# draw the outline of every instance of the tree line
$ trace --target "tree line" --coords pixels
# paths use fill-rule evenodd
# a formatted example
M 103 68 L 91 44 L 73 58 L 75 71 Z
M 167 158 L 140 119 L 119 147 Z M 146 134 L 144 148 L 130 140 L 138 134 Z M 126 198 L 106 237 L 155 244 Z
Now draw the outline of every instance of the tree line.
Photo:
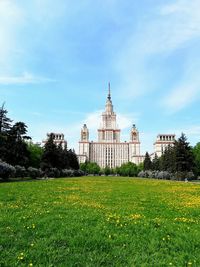
M 93 162 L 88 162 L 86 161 L 85 163 L 81 163 L 80 165 L 80 169 L 89 175 L 102 175 L 109 176 L 107 175 L 123 176 L 136 177 L 141 170 L 143 170 L 143 164 L 141 164 L 137 165 L 131 162 L 128 162 L 123 164 L 119 167 L 113 168 L 111 168 L 107 166 L 104 168 L 100 168 L 100 167 L 97 163 Z
M 192 148 L 187 140 L 186 136 L 182 133 L 180 137 L 176 140 L 172 146 L 169 145 L 165 150 L 160 158 L 156 155 L 154 157 L 151 161 L 151 158 L 147 151 L 146 153 L 144 163 L 144 168 L 143 172 L 139 174 L 141 176 L 157 178 L 172 179 L 180 180 L 187 179 L 193 179 L 196 177 L 200 176 L 200 143 L 198 143 Z
M 72 176 L 74 171 L 76 171 L 76 175 L 78 175 L 79 165 L 76 154 L 75 154 L 74 150 L 69 149 L 69 151 L 65 145 L 64 149 L 61 144 L 57 146 L 54 142 L 54 137 L 52 133 L 50 136 L 44 147 L 41 147 L 31 142 L 31 137 L 27 135 L 27 125 L 23 122 L 18 122 L 14 123 L 8 116 L 8 112 L 5 108 L 4 103 L 0 109 L 0 177 L 5 179 L 9 177 L 19 177 L 30 176 L 34 178 L 38 176 L 58 177 L 63 175 L 66 176 Z

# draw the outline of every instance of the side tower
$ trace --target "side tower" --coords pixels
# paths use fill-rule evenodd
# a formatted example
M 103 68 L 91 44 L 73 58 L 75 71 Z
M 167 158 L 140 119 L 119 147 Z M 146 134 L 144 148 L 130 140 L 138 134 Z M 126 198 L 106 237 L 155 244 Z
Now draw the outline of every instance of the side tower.
M 80 163 L 84 163 L 87 160 L 89 160 L 89 143 L 90 145 L 89 140 L 89 131 L 86 124 L 84 124 L 81 130 L 81 140 L 79 142 L 79 161 Z
M 129 161 L 135 163 L 135 164 L 139 164 L 140 162 L 140 146 L 139 135 L 139 131 L 137 129 L 135 124 L 133 124 L 130 135 L 129 152 Z
M 162 156 L 162 155 L 167 147 L 169 146 L 173 146 L 175 141 L 175 134 L 159 134 L 157 137 L 156 142 L 154 144 L 154 153 L 157 154 L 158 157 Z

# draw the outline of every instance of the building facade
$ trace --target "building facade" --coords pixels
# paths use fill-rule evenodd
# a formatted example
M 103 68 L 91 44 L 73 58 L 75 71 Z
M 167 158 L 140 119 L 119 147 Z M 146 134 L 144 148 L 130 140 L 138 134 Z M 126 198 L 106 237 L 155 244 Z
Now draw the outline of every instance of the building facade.
M 57 146 L 61 144 L 63 148 L 66 147 L 67 147 L 67 141 L 66 141 L 63 133 L 47 133 L 47 137 L 45 141 L 44 139 L 42 142 L 43 147 L 44 146 L 48 140 L 51 134 L 53 135 L 53 138 L 54 142 Z
M 162 155 L 166 149 L 167 147 L 172 146 L 174 145 L 175 139 L 175 134 L 159 134 L 157 137 L 156 142 L 154 144 L 154 154 L 157 154 L 158 157 L 162 156 Z
M 102 121 L 101 126 L 98 130 L 98 141 L 94 142 L 89 140 L 89 130 L 86 124 L 84 124 L 81 130 L 81 138 L 79 144 L 79 153 L 78 157 L 80 163 L 84 163 L 85 161 L 96 162 L 101 168 L 105 168 L 107 166 L 111 168 L 114 168 L 128 162 L 132 162 L 136 164 L 143 163 L 144 157 L 140 155 L 140 147 L 139 132 L 134 123 L 130 132 L 130 138 L 129 142 L 121 142 L 120 139 L 121 130 L 118 128 L 116 120 L 116 114 L 113 109 L 110 90 L 110 84 L 109 89 L 108 96 L 106 101 L 105 110 L 102 114 Z

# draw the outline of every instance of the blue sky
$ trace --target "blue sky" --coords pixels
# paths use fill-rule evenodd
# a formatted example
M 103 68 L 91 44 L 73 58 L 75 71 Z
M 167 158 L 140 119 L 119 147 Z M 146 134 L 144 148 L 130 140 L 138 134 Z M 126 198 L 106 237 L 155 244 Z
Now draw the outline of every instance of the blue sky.
M 94 1 L 88 0 L 79 1 L 65 0 L 0 0 L 0 102 L 5 102 L 11 118 L 17 121 L 24 121 L 28 126 L 30 135 L 34 141 L 40 141 L 45 138 L 47 132 L 55 131 L 64 133 L 68 142 L 68 147 L 74 147 L 77 151 L 80 134 L 80 129 L 83 123 L 87 123 L 90 133 L 90 140 L 97 140 L 97 129 L 100 123 L 100 116 L 106 101 L 108 82 L 111 82 L 112 99 L 117 116 L 119 126 L 122 130 L 121 141 L 128 141 L 131 126 L 134 122 L 140 131 L 141 149 L 143 153 L 147 151 L 152 152 L 155 139 L 158 133 L 174 133 L 178 136 L 184 131 L 192 145 L 200 141 L 200 110 L 199 106 L 200 96 L 200 0 L 135 0 L 98 0 Z

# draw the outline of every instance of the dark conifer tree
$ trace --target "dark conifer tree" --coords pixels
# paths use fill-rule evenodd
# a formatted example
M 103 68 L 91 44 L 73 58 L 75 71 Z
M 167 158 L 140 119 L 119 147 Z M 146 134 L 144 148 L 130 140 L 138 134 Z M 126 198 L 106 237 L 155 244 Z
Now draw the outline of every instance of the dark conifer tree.
M 152 168 L 152 163 L 149 155 L 148 152 L 146 152 L 144 162 L 144 170 L 151 170 Z
M 193 151 L 195 162 L 195 170 L 194 168 L 196 176 L 200 176 L 200 142 L 198 143 L 194 146 Z
M 41 168 L 44 170 L 52 168 L 58 168 L 60 164 L 60 158 L 59 151 L 55 143 L 54 142 L 54 135 L 52 134 L 50 134 L 49 138 L 44 147 L 44 152 L 42 156 L 41 163 Z
M 30 137 L 26 135 L 27 133 L 27 127 L 25 123 L 21 122 L 16 122 L 11 128 L 8 132 L 7 135 L 6 149 L 7 151 L 5 157 L 6 162 L 7 162 L 12 165 L 15 165 L 28 166 L 29 162 L 29 159 L 30 155 L 26 141 L 27 140 L 31 139 Z
M 69 157 L 67 147 L 67 145 L 65 145 L 64 149 L 62 151 L 62 169 L 69 169 Z
M 178 141 L 175 141 L 175 147 L 174 145 L 176 161 L 175 167 L 176 165 L 176 171 L 181 172 L 185 172 L 192 171 L 194 167 L 194 156 L 192 152 L 192 149 L 187 141 L 186 135 L 182 133 L 180 139 L 179 137 Z
M 76 170 L 80 169 L 79 168 L 79 165 L 77 157 L 75 153 L 75 151 L 70 149 L 68 152 L 69 167 L 70 168 Z
M 160 162 L 158 157 L 156 153 L 152 162 L 152 169 L 155 170 L 160 170 Z
M 4 107 L 4 103 L 0 109 L 0 160 L 1 158 L 4 162 L 6 157 L 7 152 L 7 148 L 6 147 L 8 131 L 11 129 L 11 125 L 12 121 L 11 119 L 7 117 L 7 113 L 8 113 L 6 109 Z

